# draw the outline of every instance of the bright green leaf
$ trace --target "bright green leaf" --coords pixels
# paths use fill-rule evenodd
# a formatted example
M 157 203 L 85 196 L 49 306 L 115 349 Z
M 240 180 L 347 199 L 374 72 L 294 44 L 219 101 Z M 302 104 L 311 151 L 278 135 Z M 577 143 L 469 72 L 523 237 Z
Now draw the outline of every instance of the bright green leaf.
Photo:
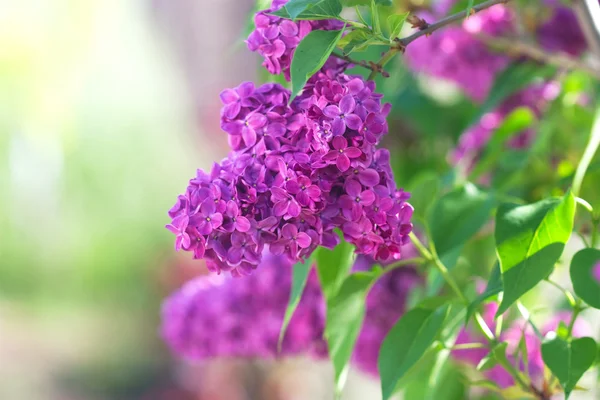
M 411 180 L 408 189 L 411 194 L 410 202 L 414 209 L 413 219 L 414 218 L 426 223 L 430 209 L 440 190 L 441 184 L 440 179 L 436 173 L 431 172 L 421 174 Z
M 373 31 L 377 34 L 381 34 L 382 33 L 381 28 L 379 11 L 377 1 L 375 0 L 371 0 L 371 19 L 372 27 Z
M 466 319 L 465 324 L 467 324 L 475 311 L 476 311 L 480 304 L 487 300 L 489 298 L 498 294 L 503 291 L 503 285 L 500 267 L 498 263 L 496 263 L 493 269 L 484 292 L 475 298 L 469 305 L 467 309 Z
M 396 14 L 390 15 L 387 19 L 388 24 L 390 32 L 390 42 L 393 42 L 399 35 L 410 12 L 408 12 L 401 14 Z
M 371 1 L 369 0 L 341 0 L 343 5 L 347 7 L 352 7 L 362 5 L 369 5 Z M 393 5 L 392 0 L 376 0 L 375 2 L 380 5 L 387 6 L 389 6 Z
M 544 342 L 541 347 L 543 360 L 548 367 L 558 379 L 565 392 L 565 397 L 568 398 L 579 380 L 588 369 L 592 367 L 596 358 L 597 346 L 595 340 L 589 337 L 574 339 L 570 342 L 557 337 Z
M 379 274 L 368 272 L 360 272 L 349 275 L 343 282 L 338 292 L 327 301 L 327 314 L 325 332 L 324 336 L 328 344 L 329 355 L 333 363 L 335 374 L 336 392 L 340 392 L 343 386 L 347 372 L 348 364 L 364 319 L 366 298 L 369 289 Z
M 594 267 L 600 263 L 600 250 L 588 248 L 580 251 L 573 257 L 570 268 L 570 273 L 575 293 L 585 302 L 592 307 L 600 309 L 600 282 L 594 276 Z
M 334 49 L 344 30 L 337 31 L 332 31 L 316 30 L 309 33 L 299 44 L 295 51 L 291 65 L 291 77 L 293 90 L 293 94 L 292 98 L 299 94 L 303 89 L 308 79 L 322 67 Z
M 343 7 L 342 6 L 339 0 L 323 0 L 319 1 L 301 0 L 294 2 L 298 4 L 290 4 L 294 0 L 290 0 L 285 6 L 279 10 L 272 13 L 274 15 L 284 18 L 298 20 L 313 20 L 338 19 Z M 303 4 L 307 5 L 298 13 L 297 13 L 300 8 L 302 8 Z M 293 6 L 292 11 L 288 11 L 290 6 Z M 295 14 L 295 18 L 291 16 Z
M 381 380 L 383 400 L 389 399 L 393 394 L 399 380 L 414 366 L 433 343 L 443 325 L 451 306 L 446 306 L 435 310 L 416 308 L 404 314 L 388 334 L 384 340 L 380 350 L 378 364 Z
M 354 262 L 354 249 L 352 245 L 345 240 L 341 240 L 339 244 L 332 250 L 322 247 L 317 250 L 316 261 L 318 275 L 321 286 L 326 299 L 333 297 L 337 292 L 341 285 L 348 275 Z
M 466 10 L 466 15 L 469 16 L 471 15 L 472 8 L 473 6 L 474 0 L 468 0 L 468 2 Z
M 475 185 L 468 183 L 461 187 L 456 189 L 442 196 L 433 207 L 430 214 L 428 223 L 432 239 L 439 257 L 447 267 L 453 267 L 464 244 L 483 227 L 488 220 L 491 212 L 496 204 L 494 197 L 489 194 L 478 189 Z
M 370 30 L 361 28 L 362 29 L 356 29 L 344 36 L 338 41 L 337 46 L 341 48 L 345 54 L 350 54 L 353 52 L 358 52 L 366 50 L 370 44 L 374 42 L 376 39 Z
M 307 282 L 312 265 L 312 257 L 302 263 L 301 262 L 294 265 L 292 272 L 292 283 L 290 295 L 284 318 L 280 332 L 278 343 L 278 349 L 280 350 L 289 323 L 298 305 Z
M 572 232 L 575 209 L 575 199 L 570 191 L 562 198 L 549 198 L 533 204 L 522 206 L 511 204 L 504 204 L 500 206 L 497 213 L 495 234 L 497 251 L 500 261 L 504 290 L 504 294 L 497 315 L 501 315 L 517 300 L 541 281 L 549 276 L 562 253 L 564 247 Z

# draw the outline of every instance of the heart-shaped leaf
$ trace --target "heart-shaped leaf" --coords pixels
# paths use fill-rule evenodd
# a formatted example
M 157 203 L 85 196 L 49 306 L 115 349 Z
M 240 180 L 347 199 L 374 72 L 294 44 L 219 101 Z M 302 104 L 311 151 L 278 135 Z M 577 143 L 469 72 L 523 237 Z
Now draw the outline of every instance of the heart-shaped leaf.
M 592 367 L 596 358 L 597 346 L 595 340 L 589 337 L 574 339 L 570 342 L 559 337 L 555 337 L 542 343 L 542 356 L 545 363 L 552 372 L 558 379 L 564 390 L 567 400 L 579 380 L 588 369 Z
M 600 309 L 600 283 L 595 276 L 594 272 L 600 262 L 600 250 L 588 248 L 580 251 L 573 257 L 570 268 L 570 273 L 575 293 L 583 300 L 592 307 Z

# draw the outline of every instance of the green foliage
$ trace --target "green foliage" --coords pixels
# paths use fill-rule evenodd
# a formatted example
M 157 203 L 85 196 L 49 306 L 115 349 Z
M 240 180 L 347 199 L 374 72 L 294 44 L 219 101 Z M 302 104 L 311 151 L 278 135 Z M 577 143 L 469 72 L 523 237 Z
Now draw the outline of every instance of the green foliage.
M 425 223 L 428 221 L 429 210 L 430 210 L 441 188 L 441 183 L 437 174 L 427 172 L 417 176 L 411 182 L 408 188 L 411 194 L 410 202 L 414 209 L 413 218 Z
M 418 362 L 432 344 L 438 335 L 450 310 L 450 305 L 436 309 L 416 308 L 403 315 L 385 338 L 380 350 L 378 365 L 381 378 L 382 394 L 384 400 L 389 399 L 394 393 L 399 380 Z
M 482 228 L 489 218 L 491 212 L 497 203 L 492 195 L 481 190 L 471 183 L 467 183 L 463 186 L 453 190 L 440 198 L 433 207 L 428 219 L 428 225 L 430 229 L 431 237 L 439 257 L 447 267 L 453 267 L 465 243 Z
M 343 5 L 348 7 L 369 5 L 371 2 L 371 0 L 341 0 Z M 379 5 L 387 6 L 391 6 L 392 4 L 392 0 L 375 0 L 375 3 Z
M 339 0 L 290 0 L 284 7 L 277 11 L 273 12 L 274 15 L 284 18 L 296 20 L 314 20 L 337 19 L 339 16 L 343 8 Z
M 394 14 L 390 15 L 387 19 L 388 24 L 390 33 L 390 43 L 392 43 L 399 35 L 409 14 L 408 12 L 401 14 Z
M 594 267 L 600 262 L 600 250 L 589 248 L 580 251 L 573 257 L 570 268 L 570 274 L 575 293 L 584 301 L 592 307 L 600 309 L 600 282 L 594 277 L 593 272 Z
M 470 304 L 467 309 L 466 319 L 465 324 L 469 322 L 470 319 L 473 314 L 482 303 L 491 297 L 497 295 L 503 291 L 503 285 L 501 271 L 500 266 L 497 262 L 493 269 L 484 292 L 477 296 Z
M 504 294 L 497 315 L 501 314 L 524 294 L 531 289 L 538 283 L 549 276 L 563 251 L 564 247 L 572 232 L 575 208 L 575 199 L 570 191 L 562 198 L 549 198 L 533 204 L 522 206 L 511 204 L 502 204 L 498 209 L 495 232 L 497 251 L 499 257 L 504 289 Z
M 552 372 L 558 379 L 564 390 L 567 400 L 579 380 L 588 369 L 592 367 L 596 359 L 597 345 L 593 339 L 588 337 L 581 338 L 570 341 L 557 337 L 546 341 L 542 345 L 542 356 L 545 363 Z
M 332 250 L 321 247 L 316 252 L 316 264 L 319 280 L 324 294 L 326 298 L 330 298 L 335 295 L 351 270 L 354 261 L 353 246 L 342 238 L 339 244 Z
M 350 54 L 354 52 L 361 52 L 367 50 L 367 48 L 377 40 L 370 30 L 366 28 L 360 28 L 352 31 L 338 40 L 337 46 L 342 49 L 345 54 Z
M 359 272 L 350 275 L 345 279 L 336 294 L 327 299 L 327 315 L 325 331 L 325 338 L 328 344 L 329 354 L 333 364 L 335 373 L 336 390 L 338 394 L 343 387 L 347 374 L 348 364 L 364 319 L 366 308 L 366 297 L 370 288 L 378 276 L 378 272 Z
M 324 64 L 334 49 L 344 30 L 337 31 L 330 31 L 316 30 L 311 32 L 303 39 L 295 50 L 293 59 L 291 65 L 291 74 L 293 98 L 301 92 L 309 78 L 317 72 Z
M 292 282 L 289 301 L 285 313 L 284 318 L 280 332 L 278 343 L 278 349 L 280 349 L 289 323 L 298 305 L 307 282 L 310 271 L 312 267 L 312 257 L 302 263 L 301 262 L 294 265 L 292 273 Z

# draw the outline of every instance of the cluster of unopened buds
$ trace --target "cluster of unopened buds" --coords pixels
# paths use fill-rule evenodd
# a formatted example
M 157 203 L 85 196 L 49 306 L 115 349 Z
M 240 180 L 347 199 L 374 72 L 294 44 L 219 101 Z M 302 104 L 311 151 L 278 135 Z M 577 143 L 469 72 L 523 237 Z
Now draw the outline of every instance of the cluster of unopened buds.
M 345 74 L 348 64 L 331 58 L 308 82 L 300 95 L 291 100 L 291 92 L 279 84 L 265 84 L 259 87 L 249 82 L 222 92 L 221 128 L 228 133 L 231 154 L 207 172 L 199 170 L 169 213 L 173 221 L 166 227 L 177 235 L 176 248 L 193 252 L 195 258 L 204 258 L 212 271 L 230 271 L 235 275 L 246 275 L 258 266 L 265 248 L 277 255 L 284 254 L 293 262 L 308 258 L 318 246 L 333 248 L 340 240 L 335 230 L 341 231 L 345 240 L 355 245 L 357 253 L 371 256 L 380 262 L 398 259 L 412 229 L 411 219 L 413 208 L 406 202 L 410 194 L 396 188 L 392 174 L 389 151 L 375 148 L 388 129 L 386 118 L 391 105 L 383 104 L 373 82 Z M 336 22 L 293 22 L 261 12 L 255 18 L 257 27 L 248 40 L 249 47 L 265 57 L 265 66 L 272 72 L 288 76 L 293 53 L 301 38 L 314 29 L 335 29 Z M 283 2 L 275 2 L 273 10 L 280 8 Z

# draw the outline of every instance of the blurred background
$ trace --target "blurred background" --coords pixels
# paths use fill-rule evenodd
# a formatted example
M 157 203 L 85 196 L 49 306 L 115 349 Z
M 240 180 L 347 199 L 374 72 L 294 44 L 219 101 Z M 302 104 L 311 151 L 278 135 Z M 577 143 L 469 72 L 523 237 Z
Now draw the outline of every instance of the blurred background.
M 200 264 L 192 262 L 189 255 L 173 252 L 173 235 L 162 227 L 169 221 L 166 213 L 197 168 L 206 168 L 227 153 L 226 135 L 219 129 L 219 92 L 244 80 L 264 80 L 258 57 L 247 50 L 243 42 L 254 0 L 26 0 L 0 0 L 0 263 L 0 400 L 174 399 L 279 399 L 284 386 L 289 398 L 330 399 L 332 377 L 328 365 L 306 360 L 289 360 L 275 367 L 269 363 L 214 362 L 209 367 L 184 365 L 171 356 L 158 335 L 160 300 L 189 278 L 205 272 Z M 405 155 L 396 159 L 397 177 L 402 182 L 418 181 L 417 169 L 441 174 L 448 168 L 444 156 L 469 122 L 476 106 L 447 83 L 435 82 L 435 97 L 430 84 L 413 78 L 399 64 L 383 89 L 395 106 L 391 143 L 401 144 Z M 377 398 L 378 383 L 355 373 L 347 388 L 347 399 Z M 571 175 L 575 165 L 567 163 L 546 181 L 548 187 Z M 574 92 L 586 86 L 586 78 L 574 76 L 571 87 Z M 573 119 L 589 127 L 591 113 Z

